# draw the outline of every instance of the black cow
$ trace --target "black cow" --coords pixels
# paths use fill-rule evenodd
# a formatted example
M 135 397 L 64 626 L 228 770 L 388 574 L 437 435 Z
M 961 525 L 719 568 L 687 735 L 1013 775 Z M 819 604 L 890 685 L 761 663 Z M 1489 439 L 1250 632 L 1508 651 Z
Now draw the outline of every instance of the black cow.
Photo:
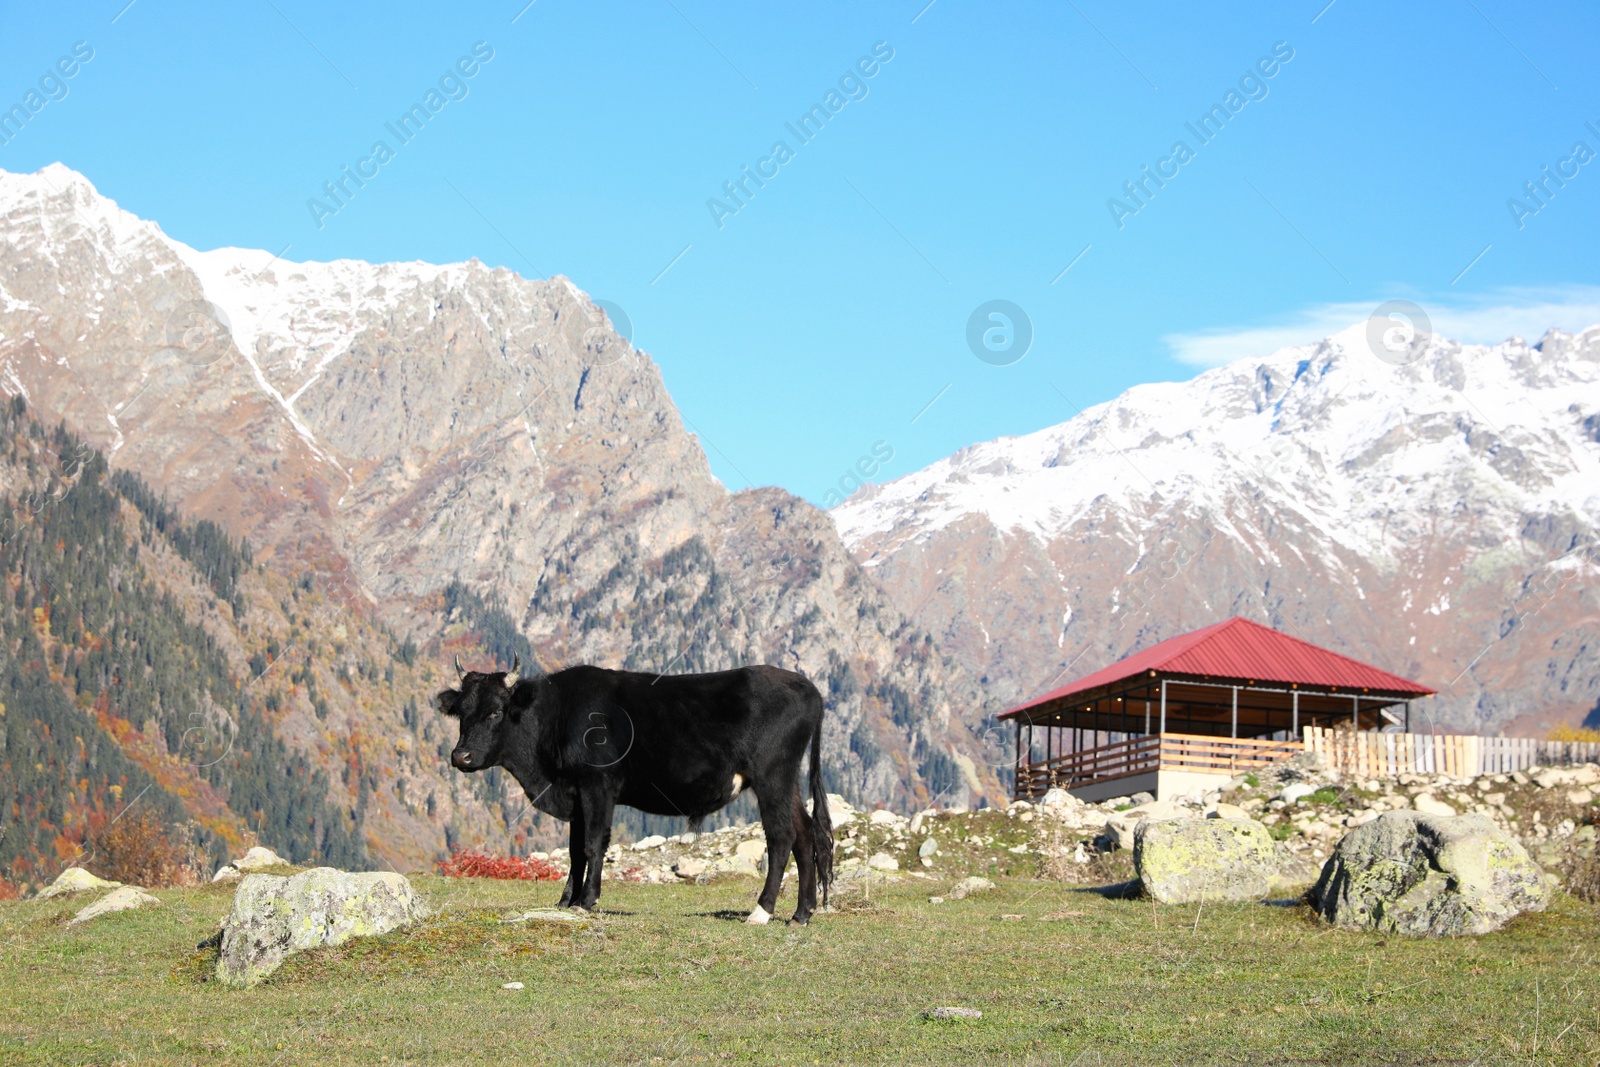
M 825 905 L 832 876 L 834 846 L 820 759 L 823 700 L 814 685 L 801 675 L 775 667 L 757 666 L 699 675 L 656 675 L 580 666 L 522 677 L 517 660 L 509 673 L 465 671 L 456 658 L 461 687 L 437 694 L 438 710 L 460 721 L 460 738 L 451 756 L 454 767 L 469 773 L 500 765 L 519 781 L 533 806 L 570 823 L 571 872 L 559 906 L 593 907 L 600 895 L 603 859 L 610 840 L 614 807 L 619 802 L 651 814 L 686 816 L 693 824 L 725 806 L 746 787 L 755 790 L 768 847 L 767 879 L 749 922 L 764 923 L 773 915 L 788 859 L 793 853 L 799 872 L 799 902 L 792 921 L 806 924 L 816 907 L 819 881 Z M 809 744 L 812 811 L 807 813 L 800 788 L 800 765 Z

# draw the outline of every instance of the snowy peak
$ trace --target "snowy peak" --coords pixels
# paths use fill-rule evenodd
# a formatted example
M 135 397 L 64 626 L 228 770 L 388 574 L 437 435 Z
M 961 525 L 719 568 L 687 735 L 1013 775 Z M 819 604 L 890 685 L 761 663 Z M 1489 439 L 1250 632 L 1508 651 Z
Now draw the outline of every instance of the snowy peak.
M 1435 509 L 1451 511 L 1464 492 L 1518 513 L 1572 510 L 1594 522 L 1600 514 L 1600 326 L 1571 335 L 1553 331 L 1534 347 L 1516 338 L 1496 346 L 1464 346 L 1437 338 L 1398 367 L 1373 357 L 1359 326 L 1323 341 L 1216 368 L 1188 382 L 1141 385 L 1064 423 L 1035 433 L 976 445 L 900 479 L 861 491 L 831 512 L 847 544 L 880 553 L 907 537 L 923 537 L 973 514 L 998 527 L 1050 540 L 1102 506 L 1153 518 L 1183 511 L 1220 517 L 1238 499 L 1260 497 L 1313 517 L 1325 538 L 1367 555 L 1389 551 L 1394 522 Z
M 1439 688 L 1425 713 L 1435 725 L 1472 731 L 1541 733 L 1554 724 L 1600 719 L 1599 611 L 1592 591 L 1600 585 L 1600 327 L 1475 347 L 1432 336 L 1377 359 L 1362 324 L 1323 340 L 1217 368 L 1187 382 L 1141 385 L 1056 427 L 972 446 L 903 478 L 863 489 L 831 513 L 846 543 L 903 610 L 1008 702 L 1019 702 L 1168 638 L 1237 614 Z

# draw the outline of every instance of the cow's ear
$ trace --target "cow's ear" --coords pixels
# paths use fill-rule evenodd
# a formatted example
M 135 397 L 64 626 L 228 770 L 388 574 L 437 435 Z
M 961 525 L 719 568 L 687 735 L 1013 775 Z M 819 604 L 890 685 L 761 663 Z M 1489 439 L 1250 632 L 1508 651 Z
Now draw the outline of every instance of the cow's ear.
M 507 706 L 508 716 L 513 723 L 520 720 L 522 714 L 532 708 L 536 702 L 538 686 L 533 680 L 521 679 L 513 686 L 508 694 L 508 702 Z
M 460 717 L 460 702 L 462 695 L 458 690 L 448 689 L 438 693 L 434 699 L 437 709 L 444 715 L 450 717 Z

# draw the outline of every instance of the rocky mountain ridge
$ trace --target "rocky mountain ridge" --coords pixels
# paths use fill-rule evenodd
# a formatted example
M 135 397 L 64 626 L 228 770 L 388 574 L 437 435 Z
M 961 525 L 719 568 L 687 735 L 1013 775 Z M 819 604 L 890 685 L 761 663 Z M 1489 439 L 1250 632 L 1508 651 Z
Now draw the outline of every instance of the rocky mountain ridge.
M 826 515 L 779 489 L 729 493 L 712 475 L 698 441 L 685 430 L 655 364 L 615 332 L 602 311 L 565 278 L 535 281 L 473 261 L 461 264 L 290 263 L 250 250 L 195 251 L 119 208 L 76 172 L 56 164 L 32 175 L 0 174 L 0 388 L 47 421 L 62 420 L 121 467 L 141 473 L 180 510 L 250 540 L 262 565 L 288 582 L 310 573 L 318 595 L 437 658 L 461 648 L 470 661 L 484 636 L 441 596 L 453 584 L 509 617 L 547 666 L 581 663 L 687 672 L 765 661 L 806 670 L 830 702 L 825 748 L 834 787 L 859 803 L 973 802 L 1002 790 L 968 724 L 983 717 L 981 689 L 894 608 L 846 551 Z M 443 849 L 442 825 L 402 833 L 408 856 L 432 833 Z M 367 724 L 374 739 L 387 744 L 394 727 L 384 716 Z M 338 752 L 318 756 L 335 773 Z
M 1596 716 L 1600 694 L 1600 327 L 1478 347 L 1424 334 L 1378 359 L 1363 325 L 1314 344 L 1236 362 L 1186 382 L 1141 385 L 1054 428 L 972 446 L 911 475 L 861 490 L 830 513 L 853 552 L 900 606 L 1007 703 L 1027 698 L 1166 638 L 1237 613 L 1437 687 L 1441 695 L 1421 705 L 1424 723 L 1473 732 L 1533 733 Z

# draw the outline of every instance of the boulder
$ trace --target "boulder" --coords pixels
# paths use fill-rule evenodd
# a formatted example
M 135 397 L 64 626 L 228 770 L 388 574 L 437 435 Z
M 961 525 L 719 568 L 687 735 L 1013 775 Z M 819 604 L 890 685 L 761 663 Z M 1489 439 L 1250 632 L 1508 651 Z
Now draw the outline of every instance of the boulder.
M 827 798 L 828 808 L 830 821 L 835 828 L 846 826 L 855 820 L 857 812 L 840 794 L 828 793 Z
M 136 909 L 161 903 L 158 899 L 137 887 L 124 886 L 117 889 L 79 911 L 67 925 L 77 925 L 109 913 Z
M 889 853 L 877 852 L 868 859 L 868 866 L 876 870 L 891 871 L 899 871 L 899 861 Z
M 1133 860 L 1144 892 L 1156 900 L 1168 904 L 1219 901 L 1255 901 L 1267 897 L 1278 870 L 1276 844 L 1265 826 L 1252 820 L 1222 819 L 1192 820 L 1145 821 L 1136 829 Z
M 1279 797 L 1287 804 L 1292 805 L 1304 798 L 1316 792 L 1316 787 L 1304 782 L 1295 782 L 1284 787 Z
M 1248 820 L 1251 816 L 1241 807 L 1230 803 L 1219 802 L 1213 811 L 1207 814 L 1208 818 L 1235 820 Z
M 1045 809 L 1054 810 L 1064 810 L 1082 807 L 1084 803 L 1061 787 L 1053 787 L 1046 792 L 1040 801 L 1040 806 Z
M 263 846 L 252 846 L 243 857 L 235 861 L 232 865 L 240 871 L 248 872 L 276 866 L 285 866 L 289 864 L 272 850 Z
M 1348 833 L 1335 848 L 1312 892 L 1312 902 L 1324 919 L 1344 928 L 1377 930 L 1414 936 L 1478 934 L 1494 931 L 1519 912 L 1544 909 L 1551 895 L 1543 872 L 1522 846 L 1485 815 L 1438 816 L 1403 810 L 1384 813 L 1375 820 Z
M 659 835 L 649 835 L 632 844 L 633 851 L 646 851 L 651 849 L 658 848 L 665 844 L 667 839 L 663 836 Z
M 1545 768 L 1535 771 L 1531 776 L 1533 781 L 1539 786 L 1546 789 L 1572 785 L 1589 785 L 1600 784 L 1600 768 L 1593 764 L 1584 764 L 1574 768 Z
M 938 853 L 938 843 L 935 838 L 929 837 L 922 842 L 918 849 L 918 855 L 919 859 L 929 859 Z
M 317 947 L 338 945 L 355 937 L 378 935 L 417 922 L 429 913 L 426 905 L 404 877 L 392 872 L 351 873 L 321 866 L 290 877 L 250 873 L 242 880 L 222 927 L 217 976 L 225 985 L 252 986 L 277 969 L 289 954 Z
M 69 867 L 62 871 L 50 885 L 39 891 L 36 898 L 41 900 L 63 895 L 92 890 L 121 888 L 122 883 L 99 878 L 85 869 L 78 867 Z
M 1105 819 L 1104 836 L 1111 848 L 1130 849 L 1134 847 L 1135 833 L 1140 823 L 1145 820 L 1168 820 L 1192 817 L 1194 812 L 1169 800 L 1162 800 L 1145 803 L 1110 815 Z
M 1412 806 L 1415 811 L 1424 815 L 1435 816 L 1452 817 L 1457 814 L 1456 810 L 1448 804 L 1425 792 L 1415 796 L 1412 801 Z
M 995 883 L 989 879 L 977 876 L 970 876 L 965 878 L 952 889 L 948 895 L 950 899 L 961 900 L 974 893 L 989 891 L 995 889 Z
M 212 879 L 212 883 L 237 882 L 243 877 L 243 872 L 237 867 L 230 863 L 219 867 Z
M 758 865 L 767 854 L 767 842 L 763 839 L 754 839 L 740 842 L 734 849 L 734 855 L 736 859 L 752 866 Z
M 672 868 L 678 877 L 687 880 L 693 880 L 706 872 L 707 864 L 703 860 L 691 857 L 683 857 L 676 861 Z

